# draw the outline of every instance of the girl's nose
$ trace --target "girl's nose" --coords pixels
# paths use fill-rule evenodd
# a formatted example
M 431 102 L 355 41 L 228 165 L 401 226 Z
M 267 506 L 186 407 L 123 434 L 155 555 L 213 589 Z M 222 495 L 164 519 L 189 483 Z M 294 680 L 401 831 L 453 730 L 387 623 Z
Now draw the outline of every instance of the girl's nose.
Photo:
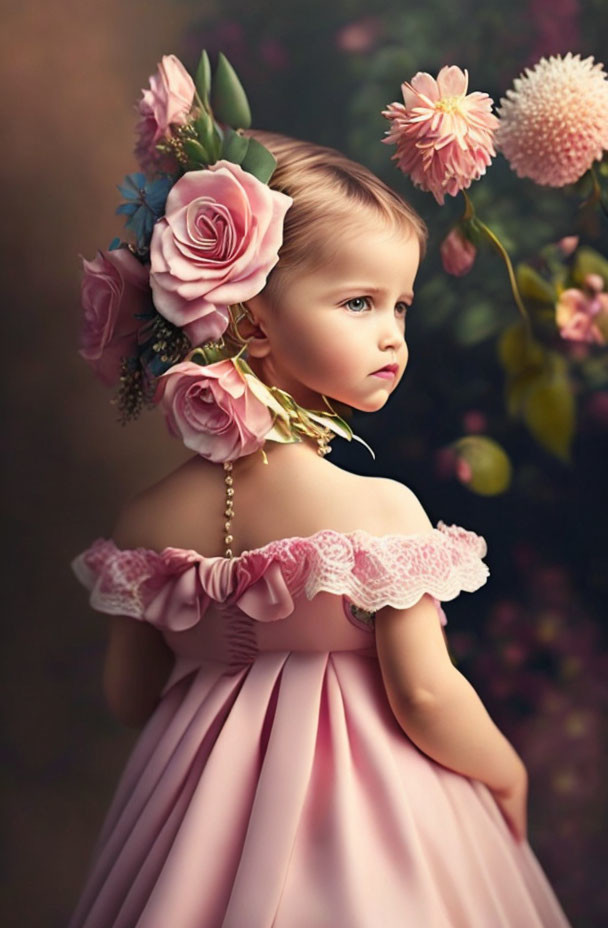
M 381 348 L 394 347 L 396 348 L 404 342 L 404 337 L 403 322 L 399 320 L 393 312 L 383 317 L 380 326 L 380 331 L 379 344 Z

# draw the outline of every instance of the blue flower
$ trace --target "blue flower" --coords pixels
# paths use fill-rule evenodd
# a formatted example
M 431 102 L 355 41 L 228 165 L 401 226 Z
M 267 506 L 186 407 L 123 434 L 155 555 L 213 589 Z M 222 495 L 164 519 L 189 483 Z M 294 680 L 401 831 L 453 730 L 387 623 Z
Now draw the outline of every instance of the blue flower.
M 116 213 L 127 215 L 126 227 L 133 229 L 137 240 L 137 247 L 141 249 L 148 248 L 154 224 L 164 213 L 167 196 L 174 182 L 170 177 L 163 177 L 150 181 L 139 171 L 126 176 L 124 185 L 117 185 L 120 192 L 127 201 L 117 208 Z

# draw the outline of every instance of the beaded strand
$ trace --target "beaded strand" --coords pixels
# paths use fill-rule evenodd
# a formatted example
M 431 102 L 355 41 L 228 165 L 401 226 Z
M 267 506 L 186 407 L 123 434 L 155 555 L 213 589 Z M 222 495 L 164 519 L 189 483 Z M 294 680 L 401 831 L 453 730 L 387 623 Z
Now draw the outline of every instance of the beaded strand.
M 234 495 L 232 471 L 233 467 L 232 462 L 226 461 L 223 465 L 225 475 L 224 480 L 226 489 L 225 494 L 225 508 L 224 513 L 226 520 L 224 524 L 225 532 L 224 540 L 225 544 L 225 557 L 229 559 L 233 557 L 233 552 L 231 546 L 233 539 L 231 532 L 231 524 L 234 514 L 234 506 L 233 499 Z

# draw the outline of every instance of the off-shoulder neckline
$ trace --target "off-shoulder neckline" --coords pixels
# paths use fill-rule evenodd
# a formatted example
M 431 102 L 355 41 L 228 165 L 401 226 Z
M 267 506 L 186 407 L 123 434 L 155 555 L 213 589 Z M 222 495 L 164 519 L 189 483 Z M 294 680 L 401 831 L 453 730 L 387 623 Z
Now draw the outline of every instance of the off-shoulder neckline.
M 376 535 L 364 529 L 356 529 L 349 532 L 343 532 L 328 528 L 319 530 L 307 536 L 294 535 L 272 540 L 263 545 L 245 550 L 229 559 L 222 555 L 204 555 L 195 549 L 176 546 L 165 546 L 160 551 L 144 546 L 138 546 L 131 548 L 120 548 L 111 537 L 108 539 L 120 553 L 136 553 L 141 552 L 163 558 L 166 553 L 178 552 L 182 554 L 193 555 L 202 561 L 226 561 L 232 563 L 238 562 L 247 557 L 254 555 L 264 554 L 276 547 L 290 545 L 296 543 L 313 543 L 321 537 L 339 538 L 349 541 L 359 538 L 365 541 L 371 539 L 375 542 L 388 542 L 401 539 L 415 539 L 423 537 L 433 538 L 438 532 L 442 538 L 448 537 L 451 528 L 471 536 L 482 538 L 475 532 L 454 524 L 448 525 L 441 519 L 436 526 L 429 530 L 423 532 L 401 533 L 387 533 L 383 535 Z

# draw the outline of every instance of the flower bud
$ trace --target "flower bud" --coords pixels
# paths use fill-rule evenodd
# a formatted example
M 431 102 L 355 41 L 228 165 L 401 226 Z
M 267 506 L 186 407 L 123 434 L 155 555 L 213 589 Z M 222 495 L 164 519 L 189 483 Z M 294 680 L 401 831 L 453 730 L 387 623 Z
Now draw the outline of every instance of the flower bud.
M 443 267 L 447 273 L 456 276 L 463 276 L 470 271 L 474 263 L 476 255 L 476 247 L 463 234 L 459 226 L 454 226 L 440 246 L 440 254 Z

